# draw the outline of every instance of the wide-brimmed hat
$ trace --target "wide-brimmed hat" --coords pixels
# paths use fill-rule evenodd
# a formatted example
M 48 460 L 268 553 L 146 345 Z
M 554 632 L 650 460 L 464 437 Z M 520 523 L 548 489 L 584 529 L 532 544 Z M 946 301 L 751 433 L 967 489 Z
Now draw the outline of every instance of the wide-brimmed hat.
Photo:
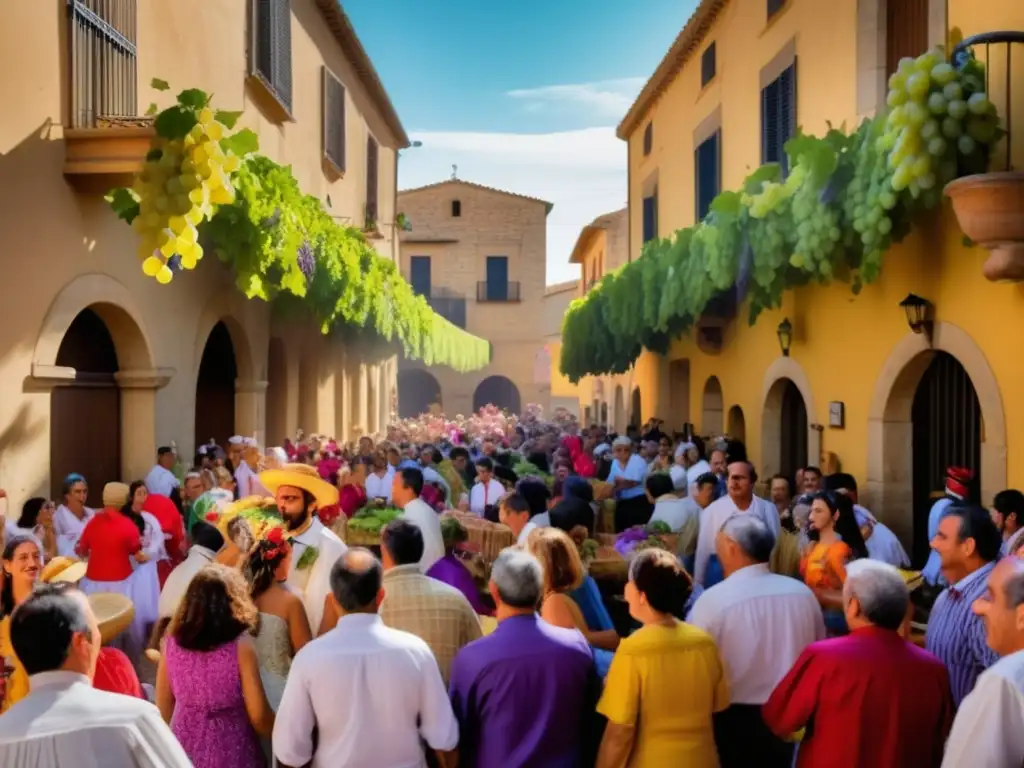
M 49 561 L 44 567 L 40 576 L 40 581 L 45 583 L 64 582 L 77 583 L 86 575 L 87 563 L 62 556 L 58 556 Z
M 99 626 L 102 644 L 106 645 L 129 627 L 134 617 L 134 605 L 131 599 L 124 594 L 104 592 L 89 594 L 88 599 Z
M 339 503 L 339 491 L 335 486 L 321 478 L 316 468 L 308 465 L 296 463 L 289 463 L 280 468 L 266 470 L 259 474 L 259 481 L 272 493 L 276 494 L 278 489 L 282 486 L 296 487 L 307 491 L 313 495 L 319 508 Z
M 117 482 L 108 482 L 104 487 L 102 495 L 102 502 L 105 507 L 117 508 L 121 508 L 127 503 L 130 492 L 129 486 L 123 483 Z

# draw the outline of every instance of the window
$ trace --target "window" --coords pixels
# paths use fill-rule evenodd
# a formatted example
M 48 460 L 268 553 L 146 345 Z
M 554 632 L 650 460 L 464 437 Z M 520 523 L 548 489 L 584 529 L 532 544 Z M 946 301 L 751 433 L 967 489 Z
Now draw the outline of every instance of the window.
M 762 146 L 762 163 L 779 163 L 784 176 L 788 171 L 788 158 L 784 150 L 785 143 L 795 134 L 797 111 L 797 64 L 795 58 L 793 63 L 783 71 L 777 78 L 762 89 L 761 100 Z
M 889 0 L 886 7 L 886 72 L 887 78 L 897 70 L 900 59 L 904 57 L 916 57 L 928 49 L 928 28 L 929 0 Z
M 371 229 L 376 225 L 378 217 L 378 144 L 373 137 L 369 136 L 367 140 L 367 164 L 366 193 L 366 228 Z
M 653 123 L 648 123 L 645 129 L 643 139 L 643 153 L 645 157 L 651 153 L 653 146 Z
M 656 238 L 658 234 L 657 215 L 657 188 L 655 188 L 651 195 L 643 198 L 643 242 L 645 243 Z
M 414 291 L 418 295 L 429 298 L 432 292 L 431 277 L 431 256 L 411 256 L 410 263 L 410 283 Z
M 323 115 L 324 123 L 323 130 L 324 152 L 325 158 L 340 172 L 344 172 L 345 168 L 345 89 L 341 82 L 327 68 L 323 66 Z
M 290 0 L 252 0 L 253 33 L 251 71 L 290 114 L 292 108 L 291 17 Z
M 720 150 L 721 132 L 717 130 L 713 135 L 702 142 L 695 151 L 695 184 L 696 220 L 701 221 L 709 212 L 711 203 L 720 192 L 721 162 L 721 154 Z
M 715 43 L 711 42 L 702 55 L 701 62 L 701 86 L 704 87 L 715 77 L 716 71 L 716 50 Z
M 452 217 L 461 217 L 461 200 L 453 200 L 451 203 L 451 213 Z
M 98 118 L 115 117 L 134 117 L 138 115 L 137 102 L 136 0 L 73 0 L 68 3 L 70 17 L 69 36 L 71 75 L 71 102 L 70 119 L 72 127 L 94 127 Z
M 785 6 L 787 0 L 767 0 L 767 19 L 770 20 Z

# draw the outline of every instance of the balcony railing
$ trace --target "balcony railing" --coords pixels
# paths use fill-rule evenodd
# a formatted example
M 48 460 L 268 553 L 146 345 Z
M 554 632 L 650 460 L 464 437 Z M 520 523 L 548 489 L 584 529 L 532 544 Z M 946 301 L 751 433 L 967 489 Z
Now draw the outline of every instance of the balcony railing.
M 477 302 L 492 302 L 496 303 L 507 302 L 521 302 L 520 282 L 516 281 L 497 282 L 493 281 L 479 281 L 477 285 L 476 298 Z
M 68 0 L 71 86 L 70 125 L 74 128 L 95 127 L 99 118 L 133 118 L 138 115 L 137 102 L 138 82 L 136 44 L 137 15 L 136 0 Z
M 1005 133 L 1005 147 L 997 147 L 991 159 L 991 168 L 996 171 L 1009 171 L 1020 166 L 1021 158 L 1013 155 L 1013 123 L 1014 93 L 1012 87 L 1015 64 L 1017 75 L 1024 74 L 1022 64 L 1024 60 L 1024 31 L 994 31 L 968 37 L 961 41 L 953 51 L 954 64 L 962 65 L 971 53 L 985 65 L 985 91 L 998 110 Z

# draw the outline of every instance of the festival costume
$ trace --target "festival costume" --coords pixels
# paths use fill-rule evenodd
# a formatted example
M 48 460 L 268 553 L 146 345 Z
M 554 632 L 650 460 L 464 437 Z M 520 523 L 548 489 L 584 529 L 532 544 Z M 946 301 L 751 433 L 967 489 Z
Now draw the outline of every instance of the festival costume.
M 57 538 L 57 553 L 62 556 L 69 557 L 75 557 L 77 543 L 86 525 L 95 514 L 96 510 L 86 507 L 84 509 L 84 516 L 80 520 L 66 505 L 62 504 L 54 512 L 53 521 L 54 531 Z

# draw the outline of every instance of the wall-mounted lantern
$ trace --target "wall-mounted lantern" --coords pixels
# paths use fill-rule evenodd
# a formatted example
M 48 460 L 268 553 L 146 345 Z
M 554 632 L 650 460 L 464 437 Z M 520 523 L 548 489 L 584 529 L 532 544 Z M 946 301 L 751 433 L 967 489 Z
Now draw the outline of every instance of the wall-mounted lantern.
M 933 306 L 931 302 L 921 297 L 911 293 L 899 304 L 905 311 L 908 325 L 915 334 L 924 334 L 930 342 L 933 328 L 932 310 Z
M 786 318 L 777 326 L 777 334 L 782 354 L 785 357 L 789 357 L 792 340 L 793 328 L 788 318 Z

